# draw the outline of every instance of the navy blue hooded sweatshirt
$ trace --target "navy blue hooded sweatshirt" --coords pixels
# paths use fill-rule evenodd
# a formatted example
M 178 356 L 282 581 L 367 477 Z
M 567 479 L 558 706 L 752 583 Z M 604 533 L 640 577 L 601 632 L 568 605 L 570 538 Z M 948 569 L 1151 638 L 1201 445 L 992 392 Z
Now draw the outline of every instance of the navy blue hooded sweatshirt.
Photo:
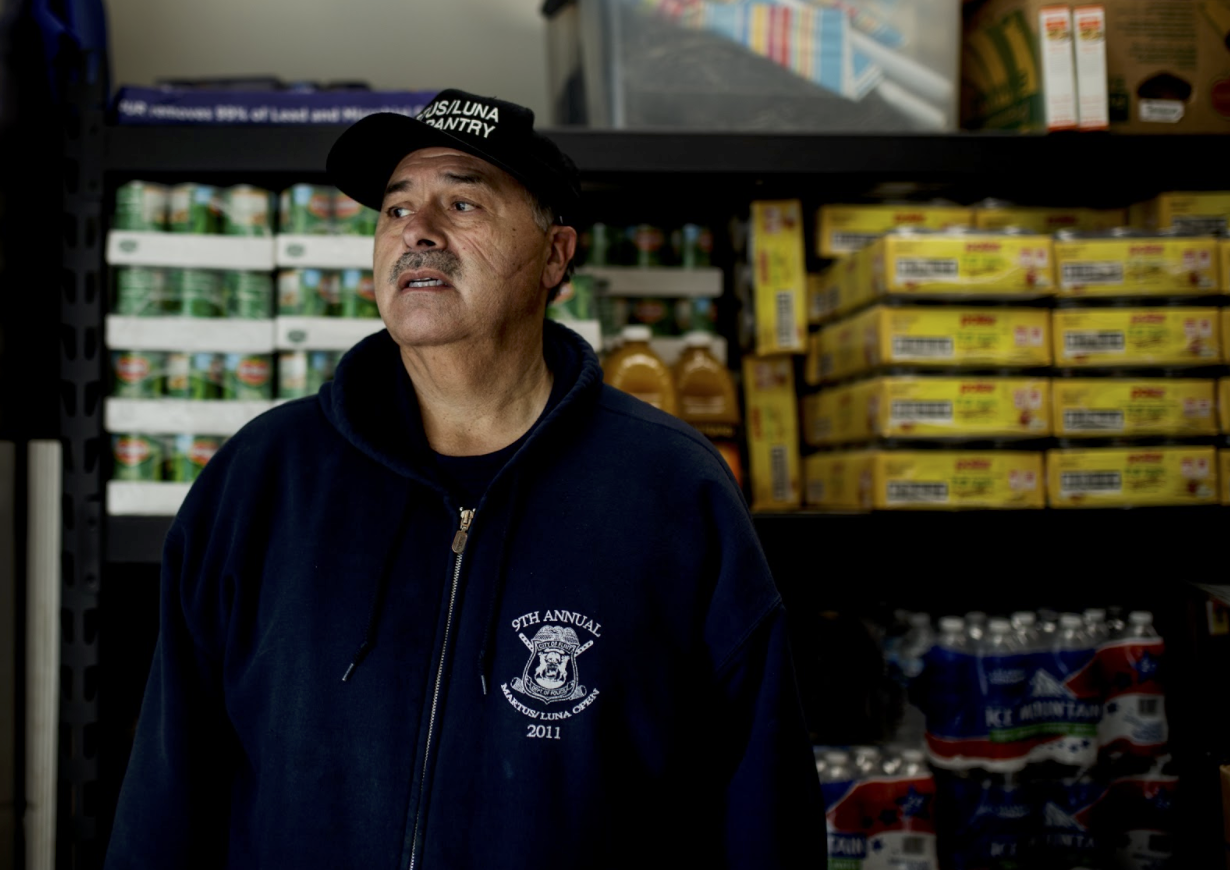
M 784 614 L 740 493 L 719 456 L 695 430 L 604 384 L 596 356 L 572 331 L 547 322 L 544 356 L 562 390 L 476 505 L 455 503 L 424 436 L 412 387 L 392 338 L 384 331 L 355 346 L 317 396 L 288 403 L 254 420 L 222 448 L 196 482 L 170 530 L 164 551 L 160 634 L 109 847 L 108 869 L 186 867 L 402 870 L 413 868 L 819 867 L 824 864 L 825 822 L 788 651 Z

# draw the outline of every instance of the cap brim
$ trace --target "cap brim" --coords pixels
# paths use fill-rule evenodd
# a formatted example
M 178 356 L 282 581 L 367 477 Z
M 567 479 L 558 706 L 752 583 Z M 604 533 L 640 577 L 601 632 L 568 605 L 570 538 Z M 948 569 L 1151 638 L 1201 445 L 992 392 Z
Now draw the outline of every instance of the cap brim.
M 475 156 L 507 172 L 530 190 L 535 190 L 535 180 L 467 141 L 409 116 L 391 113 L 376 113 L 362 119 L 343 132 L 331 149 L 326 162 L 326 170 L 333 184 L 344 193 L 365 206 L 380 211 L 391 175 L 403 158 L 414 151 L 430 147 L 452 148 Z M 554 199 L 554 191 L 541 191 Z

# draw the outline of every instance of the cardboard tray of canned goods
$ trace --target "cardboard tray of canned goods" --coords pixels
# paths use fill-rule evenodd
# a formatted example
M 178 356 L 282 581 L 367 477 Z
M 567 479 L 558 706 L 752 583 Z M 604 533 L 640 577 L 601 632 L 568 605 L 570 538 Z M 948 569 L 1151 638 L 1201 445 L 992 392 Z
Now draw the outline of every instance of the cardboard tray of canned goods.
M 152 481 L 125 481 L 113 480 L 107 482 L 107 514 L 112 515 L 143 516 L 173 516 L 178 511 L 192 483 Z
M 372 269 L 374 254 L 374 239 L 370 236 L 283 234 L 275 237 L 276 253 L 275 258 L 278 268 Z
M 280 350 L 347 350 L 369 335 L 379 332 L 385 328 L 383 321 L 376 318 L 347 318 L 312 316 L 278 316 L 276 320 L 276 347 Z
M 106 260 L 109 265 L 148 266 L 235 270 L 271 271 L 275 264 L 273 239 L 264 237 L 121 230 L 112 230 L 107 235 Z
M 723 282 L 723 271 L 715 267 L 683 268 L 678 267 L 592 266 L 578 269 L 578 273 L 591 276 L 596 280 L 599 293 L 609 296 L 645 297 L 650 296 L 675 297 L 721 297 Z
M 271 353 L 275 348 L 274 320 L 248 320 L 233 318 L 197 318 L 180 316 L 144 317 L 121 315 L 108 315 L 105 322 L 107 347 L 128 350 L 157 350 L 187 352 L 246 353 Z
M 201 400 L 166 398 L 142 399 L 108 397 L 105 402 L 104 427 L 108 432 L 189 432 L 201 435 L 229 436 L 238 431 L 242 426 L 274 405 L 273 400 Z

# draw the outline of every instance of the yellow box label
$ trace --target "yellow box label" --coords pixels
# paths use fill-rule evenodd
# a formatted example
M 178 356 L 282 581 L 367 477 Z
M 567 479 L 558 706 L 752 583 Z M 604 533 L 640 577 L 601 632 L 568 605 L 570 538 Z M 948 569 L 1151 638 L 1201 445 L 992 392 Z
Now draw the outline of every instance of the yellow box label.
M 1222 378 L 1217 381 L 1217 404 L 1219 428 L 1222 433 L 1230 434 L 1230 378 Z
M 869 345 L 868 359 L 874 364 L 896 365 L 957 366 L 983 365 L 1016 368 L 1040 367 L 1051 364 L 1051 354 L 1048 345 L 1051 311 L 1039 309 L 971 308 L 880 307 L 869 311 L 879 319 L 873 331 L 866 334 Z
M 1094 231 L 1106 230 L 1126 225 L 1129 220 L 1125 209 L 1108 209 L 1104 210 L 1083 208 L 1057 209 L 1038 207 L 1007 207 L 1003 208 L 981 208 L 974 211 L 975 225 L 978 229 L 999 230 L 1015 227 L 1047 235 L 1063 230 Z
M 792 361 L 787 357 L 767 358 L 746 357 L 743 366 L 745 397 L 748 413 L 748 447 L 754 510 L 783 510 L 797 508 L 801 501 L 798 417 L 798 404 L 795 392 Z
M 986 235 L 913 237 L 887 236 L 875 245 L 883 260 L 884 292 L 890 294 L 920 294 L 924 293 L 1020 295 L 1035 296 L 1048 294 L 1054 285 L 1051 262 L 1051 238 L 1042 236 Z
M 1078 450 L 1050 450 L 1047 457 L 1049 502 L 1052 507 L 1085 507 L 1175 505 L 1214 503 L 1218 498 L 1215 449 L 1211 447 L 1140 447 Z
M 806 485 L 806 502 L 807 506 L 841 510 L 863 510 L 871 508 L 871 495 L 873 468 L 873 454 L 866 452 L 833 452 L 812 454 L 804 462 Z
M 759 201 L 752 204 L 753 269 L 756 318 L 757 354 L 802 353 L 806 350 L 807 293 L 801 204 L 798 200 L 786 201 Z
M 1173 227 L 1185 232 L 1202 233 L 1226 232 L 1230 227 L 1230 191 L 1212 192 L 1176 192 L 1160 194 L 1156 202 L 1157 225 L 1161 228 Z
M 1218 449 L 1217 454 L 1220 497 L 1219 502 L 1223 505 L 1230 505 L 1230 449 Z
M 820 207 L 817 220 L 817 249 L 820 257 L 834 257 L 859 250 L 887 231 L 902 226 L 931 229 L 941 229 L 951 226 L 970 225 L 973 211 L 968 208 L 951 207 L 880 205 L 826 205 Z
M 873 507 L 882 509 L 1027 508 L 1041 508 L 1044 504 L 1044 478 L 1042 454 L 1035 452 L 1005 451 L 881 451 L 876 454 L 876 471 L 874 480 Z
M 1054 422 L 1055 434 L 1062 437 L 1089 437 L 1161 435 L 1199 436 L 1216 433 L 1214 381 L 1210 379 L 1143 379 L 1057 379 L 1053 381 Z
M 1053 321 L 1055 364 L 1059 366 L 1184 365 L 1211 364 L 1220 358 L 1218 311 L 1213 308 L 1142 308 L 1055 310 Z
M 1211 294 L 1220 290 L 1217 257 L 1217 241 L 1212 238 L 1139 238 L 1135 239 L 1100 239 L 1055 243 L 1055 258 L 1060 281 L 1059 296 L 1176 295 Z
M 867 410 L 877 436 L 889 438 L 942 437 L 980 435 L 990 437 L 1042 437 L 1050 434 L 1050 381 L 1044 378 L 886 377 L 875 380 Z

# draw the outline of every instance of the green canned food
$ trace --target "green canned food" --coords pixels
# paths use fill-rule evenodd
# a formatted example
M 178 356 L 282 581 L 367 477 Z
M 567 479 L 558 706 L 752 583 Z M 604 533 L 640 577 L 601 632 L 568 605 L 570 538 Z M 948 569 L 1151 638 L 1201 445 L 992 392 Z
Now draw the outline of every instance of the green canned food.
M 221 394 L 223 363 L 221 355 L 210 353 L 197 353 L 191 355 L 189 373 L 189 398 L 197 400 L 207 400 L 218 399 Z
M 247 400 L 270 399 L 273 394 L 273 371 L 271 355 L 257 354 L 229 354 L 225 356 L 222 398 L 229 400 Z
M 650 327 L 654 335 L 665 336 L 677 334 L 678 330 L 675 320 L 673 300 L 657 297 L 647 297 L 633 300 L 630 305 L 628 323 L 633 324 L 643 324 Z
M 634 264 L 642 267 L 663 266 L 666 246 L 666 236 L 661 228 L 650 224 L 638 224 L 628 228 L 627 237 L 631 244 Z
M 215 436 L 180 434 L 173 437 L 173 446 L 171 452 L 171 469 L 169 479 L 179 482 L 194 482 L 201 471 L 221 446 L 222 439 Z
M 351 269 L 341 272 L 339 278 L 339 290 L 342 318 L 376 318 L 380 317 L 375 295 L 373 273 L 368 270 Z
M 122 315 L 144 317 L 159 316 L 164 313 L 164 299 L 166 294 L 167 274 L 163 269 L 142 267 L 120 267 L 115 270 L 115 313 Z
M 199 269 L 179 269 L 169 271 L 166 312 L 190 317 L 213 318 L 226 317 L 226 288 L 220 271 Z
M 336 366 L 341 354 L 334 351 L 309 351 L 307 361 L 307 388 L 308 394 L 315 394 L 325 382 L 332 380 Z
M 308 395 L 307 387 L 308 379 L 308 355 L 306 351 L 285 351 L 279 354 L 278 367 L 278 397 L 282 399 L 291 399 L 298 398 Z
M 603 223 L 594 223 L 584 233 L 582 239 L 582 246 L 586 249 L 585 261 L 587 265 L 596 266 L 604 266 L 615 265 L 619 263 L 618 249 L 614 242 L 613 235 L 609 227 Z
M 236 185 L 222 190 L 220 207 L 222 223 L 222 232 L 227 235 L 264 237 L 272 235 L 274 203 L 274 195 L 269 191 L 249 185 Z
M 229 271 L 223 274 L 229 313 L 233 317 L 244 319 L 267 319 L 272 316 L 273 278 L 269 272 Z
M 163 231 L 167 230 L 169 195 L 167 186 L 134 180 L 118 188 L 116 192 L 116 207 L 113 228 L 121 230 L 148 231 Z
M 278 311 L 280 315 L 339 316 L 341 312 L 340 295 L 338 288 L 337 273 L 313 269 L 281 271 L 278 278 Z
M 181 353 L 166 353 L 164 392 L 168 397 L 181 398 L 191 398 L 191 354 Z
M 165 355 L 159 352 L 139 351 L 116 351 L 111 354 L 114 377 L 113 395 L 125 398 L 157 398 L 161 393 L 161 381 L 165 364 Z
M 684 268 L 696 268 L 710 266 L 713 246 L 713 234 L 709 227 L 696 224 L 685 224 L 673 235 L 675 242 L 676 261 Z
M 332 231 L 332 204 L 334 191 L 333 187 L 304 184 L 297 184 L 283 191 L 280 200 L 279 228 L 283 234 L 329 235 Z
M 158 437 L 140 434 L 112 434 L 113 479 L 128 481 L 157 481 L 162 479 L 163 445 Z
M 169 228 L 171 232 L 186 233 L 211 234 L 217 233 L 219 225 L 218 214 L 217 191 L 211 186 L 192 183 L 186 183 L 172 186 L 169 195 Z
M 336 233 L 344 235 L 374 236 L 377 217 L 376 211 L 365 206 L 336 189 L 333 194 L 332 206 L 333 228 Z
M 550 307 L 548 314 L 552 319 L 564 321 L 589 320 L 597 317 L 597 307 L 594 301 L 593 279 L 589 276 L 578 274 L 562 285 L 559 294 Z

